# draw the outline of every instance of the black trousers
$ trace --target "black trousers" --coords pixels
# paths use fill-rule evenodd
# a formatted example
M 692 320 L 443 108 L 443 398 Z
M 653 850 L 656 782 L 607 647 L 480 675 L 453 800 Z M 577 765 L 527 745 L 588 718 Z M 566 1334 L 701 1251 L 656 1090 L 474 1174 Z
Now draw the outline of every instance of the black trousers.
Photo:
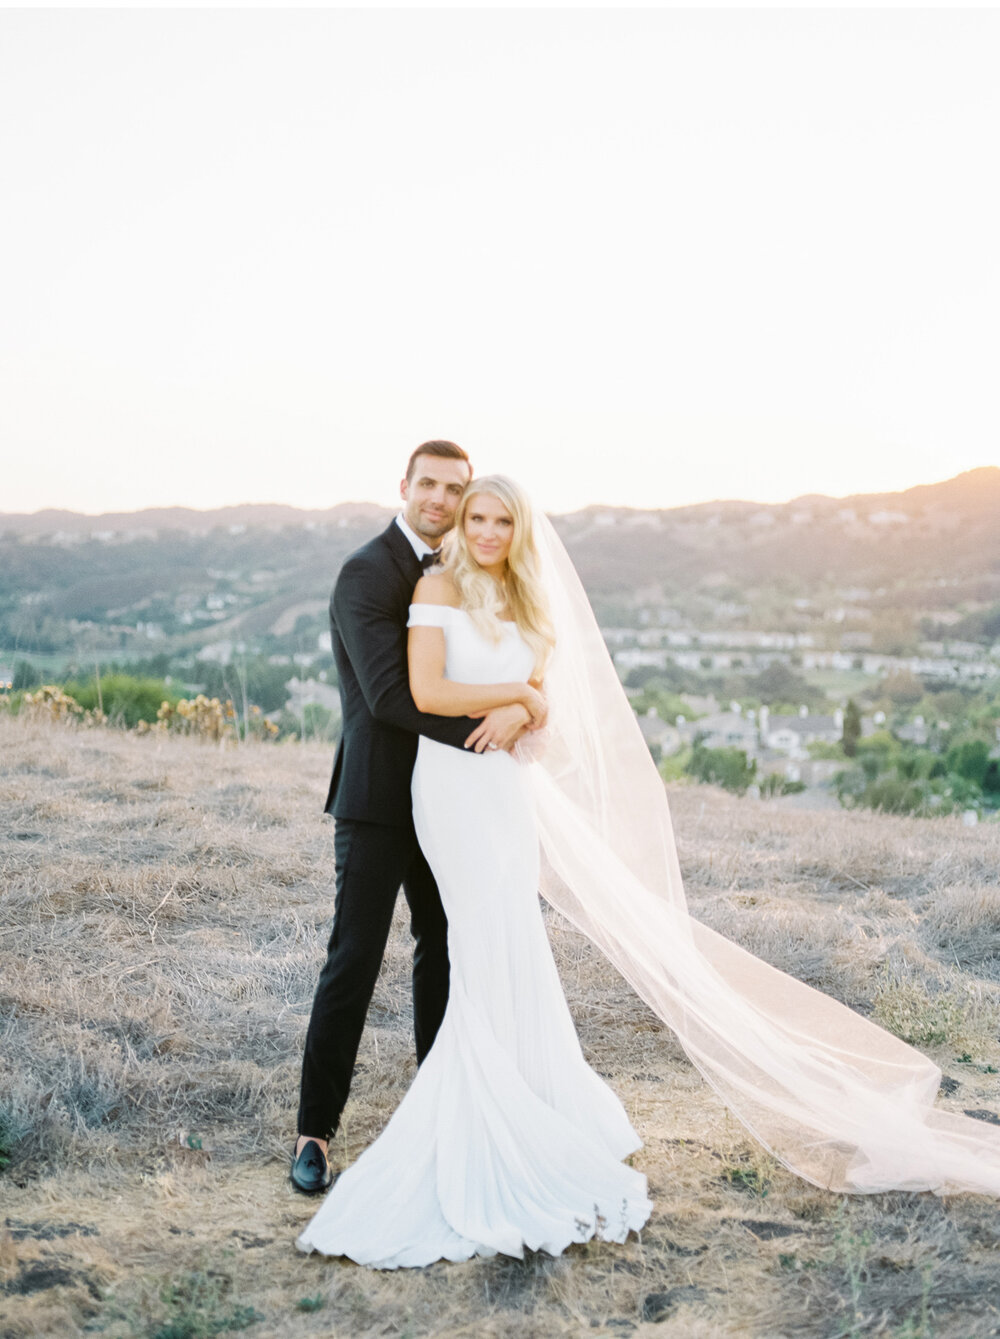
M 415 939 L 413 966 L 413 1009 L 417 1059 L 420 1064 L 433 1043 L 448 1003 L 447 923 L 435 880 L 419 847 L 412 823 L 405 828 L 338 819 L 335 832 L 336 889 L 335 912 L 327 959 L 319 978 L 305 1043 L 298 1122 L 299 1133 L 328 1139 L 335 1131 L 347 1098 L 363 1027 L 384 954 L 398 891 L 401 885 L 411 912 L 411 931 Z

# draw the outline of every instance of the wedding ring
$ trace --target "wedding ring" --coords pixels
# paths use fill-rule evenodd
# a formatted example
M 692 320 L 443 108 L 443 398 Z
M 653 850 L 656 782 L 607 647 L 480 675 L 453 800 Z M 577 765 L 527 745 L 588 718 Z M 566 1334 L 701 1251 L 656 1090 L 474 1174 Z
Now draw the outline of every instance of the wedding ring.
M 498 747 L 495 742 L 490 742 L 487 747 L 491 750 L 496 750 Z

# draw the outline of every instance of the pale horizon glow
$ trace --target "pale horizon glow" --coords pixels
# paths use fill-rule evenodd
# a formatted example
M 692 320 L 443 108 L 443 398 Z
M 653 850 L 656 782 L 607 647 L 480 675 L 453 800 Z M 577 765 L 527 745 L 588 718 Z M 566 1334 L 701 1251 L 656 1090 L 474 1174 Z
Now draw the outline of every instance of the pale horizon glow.
M 95 518 L 108 515 L 137 514 L 144 511 L 179 508 L 196 512 L 212 512 L 229 508 L 238 509 L 254 506 L 288 506 L 306 511 L 331 509 L 340 505 L 372 505 L 402 511 L 402 502 L 391 490 L 382 497 L 342 497 L 328 503 L 298 502 L 272 498 L 231 498 L 212 504 L 197 504 L 181 501 L 157 501 L 130 508 L 102 508 L 96 511 L 81 507 L 68 508 L 48 506 L 36 508 L 33 512 L 6 512 L 7 515 L 36 515 L 49 510 L 62 511 Z M 695 505 L 709 506 L 740 502 L 756 502 L 764 506 L 784 505 L 807 497 L 823 496 L 834 501 L 844 501 L 859 495 L 905 492 L 909 488 L 948 482 L 943 478 L 924 478 L 888 489 L 854 490 L 850 493 L 835 493 L 819 494 L 814 490 L 807 494 L 799 493 L 785 497 L 754 497 L 747 495 L 721 494 L 663 503 L 645 503 L 641 501 L 615 502 L 600 498 L 571 507 L 542 507 L 550 515 L 566 515 L 592 507 L 639 510 L 667 510 Z
M 92 514 L 176 505 L 206 509 L 252 501 L 321 508 L 352 500 L 394 505 L 404 460 L 419 441 L 442 435 L 465 445 L 477 471 L 511 473 L 551 512 L 598 504 L 664 508 L 723 498 L 777 503 L 802 495 L 895 491 L 1000 461 L 999 195 L 994 181 L 1000 114 L 1000 15 L 994 10 L 5 10 L 0 18 L 0 440 L 0 513 L 59 507 Z

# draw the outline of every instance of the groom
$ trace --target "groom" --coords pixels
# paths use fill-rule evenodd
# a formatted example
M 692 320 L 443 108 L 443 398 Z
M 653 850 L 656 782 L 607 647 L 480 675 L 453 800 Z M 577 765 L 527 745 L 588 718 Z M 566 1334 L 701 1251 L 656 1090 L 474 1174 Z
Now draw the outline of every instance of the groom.
M 413 589 L 424 568 L 434 563 L 472 473 L 467 453 L 453 442 L 434 440 L 415 448 L 399 490 L 405 507 L 385 531 L 345 560 L 330 603 L 333 652 L 339 677 L 343 727 L 325 810 L 335 818 L 336 897 L 332 933 L 317 987 L 305 1045 L 292 1184 L 303 1193 L 320 1193 L 332 1182 L 326 1151 L 346 1101 L 365 1019 L 385 949 L 398 890 L 401 884 L 409 906 L 414 939 L 413 1002 L 417 1060 L 422 1063 L 434 1040 L 448 1001 L 447 924 L 435 881 L 417 843 L 412 816 L 410 785 L 420 733 L 458 748 L 507 748 L 523 730 L 528 713 L 519 705 L 495 709 L 480 720 L 441 717 L 417 711 L 408 688 L 406 623 Z

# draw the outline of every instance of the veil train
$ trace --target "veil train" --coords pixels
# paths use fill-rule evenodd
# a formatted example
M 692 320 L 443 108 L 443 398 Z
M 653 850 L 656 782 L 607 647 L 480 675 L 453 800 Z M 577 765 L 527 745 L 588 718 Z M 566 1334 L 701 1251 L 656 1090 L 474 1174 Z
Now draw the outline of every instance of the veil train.
M 535 531 L 558 642 L 545 679 L 551 706 L 548 747 L 532 772 L 542 852 L 542 894 L 596 944 L 657 1015 L 674 1031 L 692 1062 L 751 1133 L 793 1172 L 821 1187 L 839 1191 L 930 1190 L 940 1194 L 969 1191 L 1000 1195 L 1000 1128 L 933 1108 L 941 1073 L 927 1057 L 833 999 L 770 966 L 691 918 L 687 910 L 666 795 L 572 563 L 549 520 L 536 511 Z

